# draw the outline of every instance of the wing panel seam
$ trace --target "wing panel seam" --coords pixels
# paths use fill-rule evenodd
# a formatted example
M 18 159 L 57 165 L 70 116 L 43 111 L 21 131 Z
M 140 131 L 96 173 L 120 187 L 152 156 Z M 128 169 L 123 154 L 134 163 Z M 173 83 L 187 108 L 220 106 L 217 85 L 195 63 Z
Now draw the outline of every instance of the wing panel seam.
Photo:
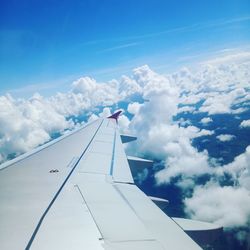
M 113 176 L 114 164 L 115 149 L 116 143 L 116 131 L 115 129 L 114 138 L 113 147 L 112 152 L 112 156 L 110 170 L 110 175 Z
M 75 186 L 78 190 L 82 198 L 85 203 L 85 205 L 86 205 L 91 216 L 100 234 L 102 238 L 103 240 L 104 238 L 104 237 L 95 219 L 89 207 L 87 202 L 84 197 L 81 191 L 81 190 L 78 185 L 75 185 Z

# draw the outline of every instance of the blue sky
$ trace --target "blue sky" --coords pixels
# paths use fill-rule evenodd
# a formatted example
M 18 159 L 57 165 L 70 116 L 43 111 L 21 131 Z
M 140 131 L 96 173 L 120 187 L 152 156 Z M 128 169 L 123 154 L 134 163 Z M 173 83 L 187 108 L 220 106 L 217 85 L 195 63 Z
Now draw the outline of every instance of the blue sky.
M 1 94 L 11 90 L 17 95 L 21 96 L 33 91 L 38 91 L 47 95 L 56 91 L 63 91 L 75 79 L 83 75 L 89 75 L 100 81 L 108 80 L 130 72 L 133 68 L 148 63 L 152 68 L 162 72 L 167 72 L 173 70 L 181 65 L 210 56 L 217 51 L 234 48 L 244 48 L 248 46 L 250 39 L 250 2 L 245 0 L 197 1 L 166 1 L 161 0 L 127 1 L 93 1 L 61 1 L 3 0 L 0 4 L 0 72 Z

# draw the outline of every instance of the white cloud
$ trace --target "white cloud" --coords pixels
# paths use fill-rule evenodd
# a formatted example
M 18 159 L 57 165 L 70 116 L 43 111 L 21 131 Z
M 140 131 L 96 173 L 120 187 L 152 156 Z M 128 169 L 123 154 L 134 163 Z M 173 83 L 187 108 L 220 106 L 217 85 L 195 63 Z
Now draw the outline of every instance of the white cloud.
M 248 109 L 249 108 L 240 107 L 240 108 L 234 109 L 230 112 L 233 114 L 240 114 L 247 111 Z
M 195 187 L 192 197 L 184 199 L 186 213 L 193 219 L 209 221 L 225 227 L 236 227 L 245 226 L 249 222 L 250 214 L 250 195 L 249 190 L 242 187 L 237 187 L 227 186 L 221 187 L 216 183 L 212 181 L 203 186 L 199 186 Z
M 195 111 L 195 107 L 193 106 L 184 106 L 180 108 L 178 108 L 178 113 L 182 113 L 182 112 L 186 113 L 190 112 L 191 113 Z
M 110 108 L 106 107 L 104 107 L 102 111 L 102 113 L 101 111 L 98 115 L 99 117 L 103 117 L 103 118 L 107 117 L 111 115 L 111 111 Z
M 250 127 L 250 119 L 248 120 L 243 120 L 240 125 L 241 129 L 242 128 Z
M 194 105 L 201 101 L 203 98 L 204 100 L 204 96 L 203 92 L 202 94 L 193 95 L 192 93 L 188 93 L 188 94 L 183 95 L 180 100 L 180 103 L 183 105 Z
M 191 121 L 187 119 L 186 121 L 182 116 L 178 121 L 179 125 L 182 127 L 186 127 L 191 125 L 193 123 Z
M 206 151 L 202 152 L 198 152 L 196 149 L 191 146 L 190 142 L 186 139 L 187 140 L 181 140 L 177 143 L 168 143 L 165 148 L 167 155 L 168 153 L 168 157 L 166 160 L 166 166 L 163 170 L 159 171 L 156 175 L 156 179 L 158 184 L 163 183 L 167 183 L 171 181 L 171 178 L 178 176 L 183 176 L 183 178 L 191 177 L 193 178 L 205 174 L 210 173 L 210 169 L 208 163 L 208 155 Z
M 179 180 L 178 181 L 176 185 L 182 189 L 183 191 L 184 189 L 186 194 L 187 192 L 190 191 L 192 192 L 192 191 L 195 186 L 195 182 L 193 178 L 187 178 L 186 175 L 183 179 L 183 177 Z
M 27 151 L 49 140 L 50 136 L 53 132 L 61 131 L 72 126 L 72 121 L 66 121 L 64 116 L 57 113 L 47 100 L 46 100 L 37 94 L 28 100 L 15 100 L 9 95 L 0 97 L 0 138 L 1 156 L 2 160 L 5 160 L 9 154 L 14 153 L 19 154 Z
M 140 107 L 143 105 L 137 102 L 133 102 L 135 103 L 131 103 L 129 104 L 127 109 L 129 113 L 135 115 L 139 112 L 140 108 Z
M 214 179 L 202 186 L 194 186 L 194 190 L 192 196 L 185 199 L 184 203 L 185 205 L 185 210 L 188 215 L 194 219 L 204 220 L 216 223 L 226 227 L 242 227 L 247 226 L 250 222 L 250 150 L 250 146 L 248 146 L 245 152 L 235 158 L 233 162 L 223 166 L 219 166 L 214 169 Z M 231 186 L 220 186 L 218 179 L 224 175 L 224 173 L 230 174 L 235 185 Z
M 130 121 L 123 113 L 119 118 L 119 129 L 121 133 L 129 133 L 129 127 Z
M 163 170 L 157 173 L 156 178 L 158 183 L 170 182 L 172 178 L 179 175 L 190 176 L 200 175 L 209 172 L 208 159 L 207 152 L 199 152 L 192 146 L 191 141 L 194 138 L 198 136 L 209 135 L 213 133 L 212 131 L 201 130 L 193 126 L 189 126 L 186 128 L 180 127 L 172 121 L 173 116 L 177 114 L 180 92 L 179 88 L 175 85 L 167 78 L 157 74 L 151 70 L 146 66 L 143 67 L 135 70 L 135 78 L 139 82 L 143 89 L 143 97 L 149 101 L 141 105 L 140 109 L 136 116 L 132 120 L 130 126 L 131 130 L 138 135 L 138 150 L 150 155 L 155 158 L 165 160 L 166 166 Z
M 209 115 L 216 114 L 231 113 L 232 111 L 232 107 L 235 101 L 240 97 L 245 95 L 246 93 L 244 89 L 242 88 L 238 88 L 233 90 L 228 93 L 219 93 L 221 92 L 214 93 L 206 98 L 206 99 L 202 106 L 199 110 L 199 112 L 208 112 Z
M 65 116 L 75 115 L 76 116 L 80 114 L 89 110 L 93 110 L 97 106 L 106 106 L 111 105 L 119 101 L 121 97 L 118 92 L 119 86 L 119 82 L 114 80 L 106 83 L 98 83 L 95 79 L 88 77 L 81 77 L 72 83 L 72 90 L 66 93 L 59 93 L 54 96 L 50 97 L 48 100 L 51 104 L 55 108 L 57 112 Z
M 231 174 L 236 184 L 237 184 L 249 190 L 250 192 L 250 146 L 248 146 L 245 152 L 235 157 L 234 161 L 226 165 L 217 170 L 219 174 L 223 173 L 227 173 Z
M 96 81 L 93 79 L 89 77 L 83 77 L 77 80 L 78 81 L 73 82 L 73 91 L 76 93 L 92 93 L 96 88 Z
M 186 68 L 182 69 L 178 72 L 170 76 L 164 77 L 157 74 L 145 66 L 134 70 L 134 78 L 141 87 L 144 98 L 149 100 L 149 102 L 142 104 L 139 111 L 136 116 L 132 119 L 130 127 L 137 134 L 139 139 L 137 151 L 143 152 L 159 159 L 165 160 L 166 164 L 165 168 L 156 174 L 156 179 L 158 183 L 170 182 L 172 178 L 177 176 L 194 177 L 208 173 L 212 173 L 212 169 L 209 166 L 209 157 L 206 151 L 202 152 L 198 152 L 192 145 L 192 139 L 201 136 L 208 136 L 214 134 L 214 131 L 206 130 L 201 130 L 196 127 L 191 126 L 180 127 L 173 123 L 172 118 L 177 112 L 194 111 L 194 106 L 185 106 L 178 109 L 177 106 L 179 103 L 186 104 L 194 104 L 204 99 L 199 112 L 208 112 L 209 114 L 228 113 L 232 113 L 232 106 L 238 100 L 246 95 L 246 90 L 241 86 L 246 86 L 249 82 L 242 76 L 247 75 L 249 67 L 234 65 L 227 67 L 223 65 L 218 66 L 210 66 L 208 65 L 196 73 L 192 73 Z M 200 121 L 205 124 L 212 122 L 212 118 L 208 117 Z M 239 85 L 232 85 L 232 81 L 238 82 L 243 79 Z M 184 126 L 183 121 L 179 120 L 180 124 Z M 239 75 L 235 76 L 235 72 L 239 72 Z
M 138 83 L 133 79 L 132 79 L 127 76 L 122 76 L 121 80 L 119 84 L 119 92 L 120 94 L 123 98 L 131 95 L 135 93 L 140 93 L 142 90 Z
M 179 102 L 186 105 L 189 104 L 196 104 L 202 101 L 202 104 L 196 112 L 206 112 L 209 114 L 240 113 L 246 111 L 246 109 L 240 108 L 235 110 L 233 106 L 240 103 L 242 104 L 248 100 L 249 92 L 248 87 L 250 84 L 250 64 L 249 57 L 245 57 L 245 53 L 237 55 L 238 60 L 241 55 L 243 59 L 236 62 L 226 60 L 226 63 L 214 64 L 213 63 L 205 64 L 195 72 L 188 71 L 184 74 L 176 73 L 172 75 L 172 78 L 178 86 L 180 86 L 182 92 L 182 96 Z
M 163 145 L 173 136 L 168 131 L 178 129 L 178 125 L 170 126 L 172 120 L 172 116 L 176 114 L 179 94 L 178 88 L 172 86 L 169 80 L 163 76 L 155 73 L 147 65 L 134 70 L 134 77 L 143 89 L 143 98 L 149 101 L 142 104 L 136 116 L 134 116 L 129 127 L 133 133 L 138 135 L 138 148 L 154 157 L 161 158 L 159 159 L 165 158 L 166 154 L 163 149 Z
M 99 104 L 106 105 L 111 105 L 118 100 L 117 82 L 113 81 L 112 81 L 108 83 L 98 83 L 93 79 L 89 77 L 84 77 L 80 78 L 72 84 L 73 88 L 73 90 L 72 88 L 73 93 L 80 94 L 82 95 L 84 100 L 88 100 L 92 106 L 101 105 Z
M 222 134 L 215 137 L 222 142 L 225 142 L 233 140 L 235 137 L 234 135 L 226 134 Z
M 204 117 L 203 120 L 202 118 L 200 122 L 203 124 L 207 124 L 213 122 L 212 118 L 208 117 Z
M 210 130 L 202 129 L 200 130 L 194 134 L 193 138 L 204 136 L 209 136 L 214 134 L 214 131 Z

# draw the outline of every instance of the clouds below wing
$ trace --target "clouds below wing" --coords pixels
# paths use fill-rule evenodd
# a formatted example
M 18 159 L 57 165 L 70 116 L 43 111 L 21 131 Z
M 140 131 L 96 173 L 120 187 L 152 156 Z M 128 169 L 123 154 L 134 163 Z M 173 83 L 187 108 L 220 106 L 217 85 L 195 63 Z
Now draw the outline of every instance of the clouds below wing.
M 13 154 L 19 154 L 27 151 L 51 139 L 55 133 L 61 133 L 78 125 L 83 121 L 73 121 L 73 117 L 81 117 L 84 113 L 89 121 L 96 119 L 101 116 L 109 116 L 111 110 L 121 108 L 125 111 L 120 120 L 121 129 L 125 132 L 129 132 L 138 136 L 138 141 L 127 150 L 131 152 L 141 152 L 145 155 L 163 161 L 164 167 L 154 175 L 157 185 L 172 184 L 182 189 L 185 196 L 185 189 L 189 189 L 188 196 L 185 200 L 185 211 L 190 217 L 217 222 L 225 226 L 242 226 L 249 223 L 250 209 L 249 195 L 250 189 L 249 180 L 249 147 L 232 162 L 221 166 L 210 156 L 208 151 L 197 147 L 194 142 L 198 137 L 207 140 L 211 137 L 220 144 L 229 143 L 237 139 L 233 134 L 223 133 L 217 135 L 217 127 L 213 131 L 209 126 L 214 124 L 217 115 L 226 113 L 236 117 L 249 110 L 250 62 L 243 52 L 241 61 L 237 55 L 237 63 L 233 62 L 234 56 L 230 60 L 222 61 L 215 60 L 199 66 L 198 70 L 194 71 L 184 68 L 172 74 L 164 75 L 156 73 L 146 65 L 135 69 L 131 76 L 122 76 L 121 79 L 108 82 L 98 82 L 90 77 L 82 77 L 72 83 L 72 89 L 66 93 L 59 93 L 48 98 L 36 94 L 28 100 L 22 99 L 13 99 L 10 95 L 0 96 L 0 142 L 1 150 L 0 161 L 4 161 Z M 249 128 L 249 120 L 246 116 L 244 120 L 240 118 L 238 127 L 241 131 Z M 195 186 L 197 179 L 205 175 L 210 176 L 206 181 Z M 221 181 L 228 174 L 233 184 L 226 185 Z M 194 125 L 190 115 L 196 115 L 200 118 Z M 132 96 L 140 96 L 137 100 Z M 125 101 L 128 105 L 122 106 Z

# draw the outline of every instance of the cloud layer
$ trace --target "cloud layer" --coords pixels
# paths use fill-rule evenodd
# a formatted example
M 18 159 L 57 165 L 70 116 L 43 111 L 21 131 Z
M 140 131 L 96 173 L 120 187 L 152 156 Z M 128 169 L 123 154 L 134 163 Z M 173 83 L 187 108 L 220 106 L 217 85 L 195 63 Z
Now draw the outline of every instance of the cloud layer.
M 131 76 L 123 76 L 118 80 L 114 80 L 107 82 L 98 82 L 90 77 L 82 77 L 73 82 L 70 91 L 66 93 L 59 93 L 47 99 L 35 93 L 30 99 L 14 99 L 8 94 L 0 97 L 0 161 L 4 161 L 9 157 L 23 153 L 51 139 L 55 133 L 61 133 L 68 129 L 72 129 L 77 122 L 75 118 L 85 114 L 90 121 L 102 116 L 110 115 L 111 109 L 125 108 L 119 104 L 123 102 L 129 102 L 125 112 L 129 116 L 123 115 L 120 120 L 120 126 L 123 132 L 130 132 L 138 135 L 138 141 L 131 146 L 128 151 L 138 152 L 163 162 L 164 168 L 156 173 L 155 180 L 158 185 L 167 184 L 175 185 L 182 189 L 186 197 L 184 202 L 187 215 L 193 218 L 205 220 L 218 223 L 228 227 L 245 226 L 249 223 L 250 211 L 249 201 L 250 184 L 250 150 L 248 146 L 245 152 L 238 156 L 229 164 L 221 166 L 216 159 L 211 158 L 208 151 L 198 149 L 194 144 L 195 139 L 200 138 L 207 140 L 213 136 L 221 143 L 227 143 L 231 140 L 235 140 L 236 136 L 226 133 L 217 134 L 217 130 L 209 128 L 218 114 L 227 114 L 239 118 L 239 130 L 246 130 L 249 126 L 249 118 L 240 118 L 240 114 L 245 114 L 249 110 L 250 94 L 250 63 L 249 58 L 243 52 L 241 55 L 233 56 L 224 60 L 214 60 L 200 66 L 194 71 L 184 67 L 175 73 L 163 75 L 156 73 L 146 65 L 138 68 L 134 69 Z M 197 179 L 205 175 L 210 177 L 203 183 L 197 183 Z M 196 114 L 199 118 L 195 125 L 188 117 Z M 222 180 L 227 177 L 231 180 L 231 184 L 225 185 Z M 131 101 L 133 96 L 139 96 L 140 100 Z

